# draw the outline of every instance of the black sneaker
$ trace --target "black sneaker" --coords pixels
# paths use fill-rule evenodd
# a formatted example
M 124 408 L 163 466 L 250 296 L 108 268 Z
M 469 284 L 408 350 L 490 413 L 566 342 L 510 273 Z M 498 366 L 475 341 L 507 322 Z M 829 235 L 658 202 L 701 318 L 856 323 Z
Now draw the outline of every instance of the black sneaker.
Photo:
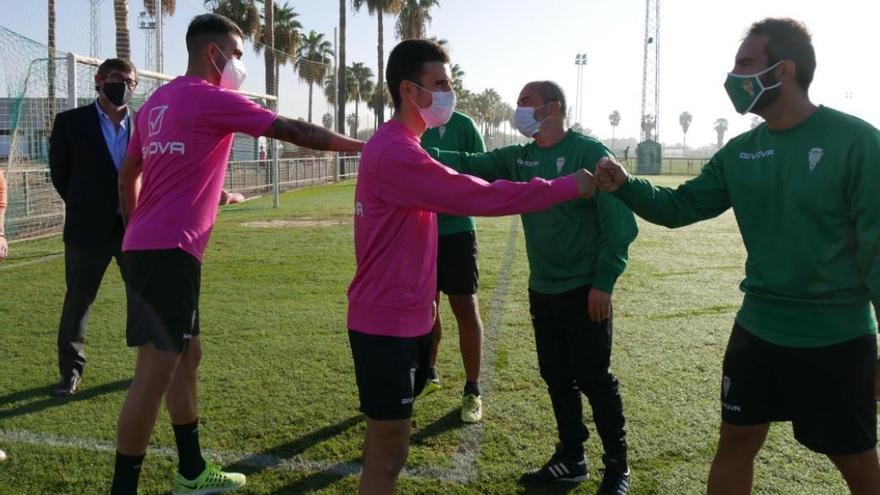
M 583 455 L 579 460 L 572 460 L 564 458 L 558 451 L 550 459 L 546 464 L 539 469 L 528 472 L 521 477 L 521 481 L 529 483 L 560 482 L 581 482 L 587 480 L 588 476 L 586 459 Z
M 596 495 L 627 495 L 630 487 L 630 471 L 627 466 L 626 472 L 614 469 L 605 468 L 603 478 Z

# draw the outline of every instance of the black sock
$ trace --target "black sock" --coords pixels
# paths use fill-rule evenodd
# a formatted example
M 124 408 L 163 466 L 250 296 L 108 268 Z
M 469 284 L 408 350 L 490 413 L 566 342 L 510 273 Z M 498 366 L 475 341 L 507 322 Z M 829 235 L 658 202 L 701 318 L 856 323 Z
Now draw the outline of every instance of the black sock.
M 463 394 L 466 395 L 471 395 L 480 396 L 479 382 L 466 381 Z
M 133 456 L 123 455 L 117 451 L 116 456 L 114 475 L 111 491 L 111 495 L 135 495 L 137 491 L 138 482 L 141 469 L 145 455 Z
M 430 380 L 434 380 L 438 378 L 438 374 L 436 368 L 434 367 L 430 367 L 428 371 L 428 379 Z
M 182 425 L 173 425 L 179 460 L 179 471 L 182 476 L 188 480 L 192 480 L 198 477 L 205 468 L 205 462 L 201 454 L 198 430 L 198 418 L 193 423 Z

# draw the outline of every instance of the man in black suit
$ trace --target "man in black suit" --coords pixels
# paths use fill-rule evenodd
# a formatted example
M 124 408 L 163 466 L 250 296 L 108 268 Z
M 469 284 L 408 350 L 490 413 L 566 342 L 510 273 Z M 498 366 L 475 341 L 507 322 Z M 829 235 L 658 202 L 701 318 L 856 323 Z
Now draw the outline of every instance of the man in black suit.
M 111 258 L 115 258 L 124 280 L 125 270 L 120 257 L 124 230 L 118 196 L 118 173 L 128 144 L 132 121 L 127 105 L 137 84 L 135 67 L 129 62 L 121 59 L 108 59 L 101 64 L 95 77 L 95 87 L 99 97 L 92 103 L 58 114 L 55 119 L 50 139 L 49 161 L 53 185 L 65 202 L 66 214 L 64 227 L 66 291 L 58 332 L 59 383 L 53 390 L 54 396 L 71 397 L 78 389 L 85 365 L 84 342 L 89 312 Z

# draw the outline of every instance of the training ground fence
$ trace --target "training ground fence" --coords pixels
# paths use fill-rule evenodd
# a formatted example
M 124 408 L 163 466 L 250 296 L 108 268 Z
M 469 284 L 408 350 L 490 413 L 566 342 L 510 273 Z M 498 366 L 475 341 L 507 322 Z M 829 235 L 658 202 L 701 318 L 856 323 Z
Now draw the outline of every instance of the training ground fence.
M 0 45 L 5 47 L 6 59 L 0 66 L 0 173 L 5 173 L 9 187 L 6 217 L 6 233 L 12 241 L 59 234 L 64 224 L 64 204 L 51 183 L 48 160 L 50 135 L 56 113 L 92 103 L 97 96 L 94 79 L 101 59 L 55 50 L 34 41 L 0 25 Z M 225 180 L 225 189 L 248 197 L 274 193 L 276 206 L 279 192 L 303 186 L 348 179 L 357 175 L 359 156 L 342 156 L 336 153 L 320 152 L 268 139 L 236 133 Z M 173 78 L 167 74 L 139 69 L 137 86 L 129 106 L 135 112 L 155 90 Z M 299 73 L 333 74 L 329 66 L 305 60 L 297 63 Z M 271 95 L 241 91 L 246 96 L 264 107 L 278 110 L 278 98 Z M 282 98 L 289 97 L 282 91 Z

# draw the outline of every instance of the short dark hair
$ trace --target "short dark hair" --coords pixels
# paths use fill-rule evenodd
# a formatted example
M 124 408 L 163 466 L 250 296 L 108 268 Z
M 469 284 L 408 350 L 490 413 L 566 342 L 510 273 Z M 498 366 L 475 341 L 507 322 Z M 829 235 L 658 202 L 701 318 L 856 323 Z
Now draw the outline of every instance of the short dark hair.
M 243 39 L 244 37 L 242 30 L 230 19 L 222 15 L 210 13 L 206 13 L 194 17 L 189 24 L 186 34 L 186 44 L 188 52 L 191 54 L 202 46 L 205 41 L 211 41 L 216 42 L 221 37 L 229 35 L 236 35 Z
M 98 68 L 98 75 L 105 76 L 109 74 L 112 70 L 116 70 L 127 73 L 130 72 L 137 74 L 137 70 L 132 62 L 128 60 L 117 58 L 111 58 L 103 61 Z
M 134 74 L 136 79 L 137 70 L 133 63 L 128 60 L 117 58 L 112 58 L 104 60 L 99 66 L 97 73 L 98 75 L 103 77 L 109 75 L 111 71 L 115 70 L 126 73 L 130 72 Z M 95 90 L 100 92 L 100 87 L 96 85 Z
M 791 18 L 767 18 L 753 24 L 749 30 L 747 36 L 763 35 L 769 37 L 765 48 L 769 66 L 783 60 L 790 60 L 794 62 L 796 67 L 796 79 L 803 92 L 807 91 L 813 79 L 816 66 L 815 52 L 811 40 L 811 35 L 804 24 Z
M 553 81 L 546 80 L 539 82 L 540 93 L 545 104 L 553 102 L 560 102 L 560 114 L 565 117 L 566 113 L 566 100 L 564 92 L 560 85 Z
M 400 87 L 401 82 L 406 80 L 419 83 L 419 79 L 424 72 L 424 64 L 430 62 L 441 62 L 446 63 L 450 61 L 449 56 L 445 49 L 439 44 L 429 40 L 419 39 L 409 39 L 401 42 L 394 48 L 389 56 L 386 69 L 386 79 L 395 109 L 399 110 L 401 102 Z

